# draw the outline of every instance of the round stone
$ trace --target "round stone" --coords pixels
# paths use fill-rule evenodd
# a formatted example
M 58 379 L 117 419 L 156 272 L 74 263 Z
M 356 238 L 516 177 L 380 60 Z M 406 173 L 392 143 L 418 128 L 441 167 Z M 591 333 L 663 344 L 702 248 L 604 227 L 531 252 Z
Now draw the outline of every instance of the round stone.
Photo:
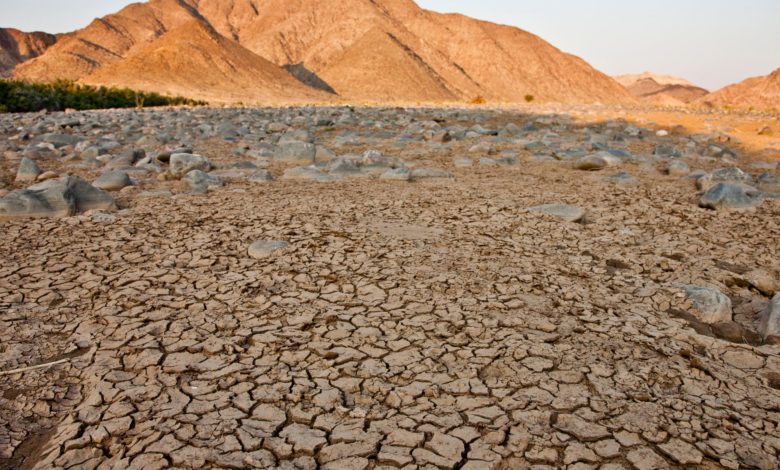
M 545 205 L 537 206 L 527 209 L 532 212 L 544 213 L 545 214 L 557 217 L 569 222 L 578 222 L 584 219 L 585 215 L 585 211 L 577 206 L 562 204 L 547 204 Z

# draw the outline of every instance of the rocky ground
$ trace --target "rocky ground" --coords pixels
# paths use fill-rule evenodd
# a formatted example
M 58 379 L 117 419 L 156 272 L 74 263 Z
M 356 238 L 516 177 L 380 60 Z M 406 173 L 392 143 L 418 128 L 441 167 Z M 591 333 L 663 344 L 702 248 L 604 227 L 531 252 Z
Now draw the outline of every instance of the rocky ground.
M 466 110 L 304 108 L 278 109 L 134 111 L 0 116 L 0 235 L 0 468 L 148 469 L 169 468 L 407 469 L 636 468 L 778 468 L 780 445 L 780 190 L 777 161 L 760 161 L 723 136 L 635 126 L 618 120 L 582 125 L 563 114 L 540 116 L 502 111 Z

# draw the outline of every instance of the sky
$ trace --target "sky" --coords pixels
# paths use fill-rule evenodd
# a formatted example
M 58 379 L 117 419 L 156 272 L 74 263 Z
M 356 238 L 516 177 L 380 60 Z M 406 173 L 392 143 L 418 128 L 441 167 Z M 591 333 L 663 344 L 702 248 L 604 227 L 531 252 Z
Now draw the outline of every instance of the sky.
M 716 89 L 752 76 L 765 75 L 780 67 L 780 0 L 560 0 L 418 0 L 420 7 L 442 12 L 457 12 L 482 19 L 520 27 L 541 37 L 560 49 L 579 56 L 601 71 L 611 75 L 649 71 L 680 76 L 706 88 Z M 115 11 L 132 2 L 128 0 L 0 0 L 0 26 L 13 27 L 27 31 L 40 30 L 55 33 L 71 31 L 85 26 L 93 19 Z

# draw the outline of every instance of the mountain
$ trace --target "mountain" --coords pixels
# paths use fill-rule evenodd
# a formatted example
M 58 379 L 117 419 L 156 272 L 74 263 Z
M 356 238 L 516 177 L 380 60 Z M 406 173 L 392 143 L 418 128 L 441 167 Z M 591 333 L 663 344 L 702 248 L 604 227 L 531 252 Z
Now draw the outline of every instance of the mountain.
M 12 28 L 0 28 L 0 76 L 6 76 L 17 65 L 40 55 L 57 41 L 56 36 L 41 32 L 33 32 L 29 33 L 20 31 Z
M 658 75 L 648 72 L 635 75 L 624 75 L 615 77 L 616 81 L 622 85 L 634 96 L 645 102 L 659 105 L 672 106 L 680 106 L 688 104 L 708 94 L 708 91 L 684 79 L 666 75 Z
M 144 45 L 128 57 L 103 66 L 80 80 L 89 84 L 115 86 L 182 96 L 214 102 L 237 102 L 241 101 L 275 103 L 312 102 L 326 101 L 330 95 L 304 85 L 283 69 L 219 34 L 209 24 L 193 20 L 167 32 L 155 40 Z
M 730 106 L 740 108 L 753 108 L 762 110 L 773 109 L 780 109 L 780 69 L 778 69 L 766 76 L 750 78 L 740 83 L 728 86 L 705 96 L 697 101 L 701 104 L 723 106 Z
M 223 101 L 249 101 L 287 89 L 290 96 L 381 102 L 462 102 L 480 96 L 492 102 L 522 102 L 528 94 L 538 101 L 626 103 L 635 101 L 623 87 L 582 60 L 562 52 L 536 36 L 516 28 L 475 20 L 461 15 L 436 13 L 421 9 L 411 0 L 155 0 L 131 5 L 61 39 L 41 56 L 15 67 L 14 76 L 41 81 L 66 78 L 99 84 L 132 84 L 164 90 L 200 91 L 199 96 L 219 97 Z M 197 39 L 210 44 L 189 40 L 177 29 L 198 23 Z M 256 86 L 239 86 L 259 68 L 266 72 Z M 306 86 L 305 90 L 290 85 L 289 76 Z M 285 74 L 271 73 L 270 63 L 283 70 Z M 217 56 L 222 49 L 233 58 L 222 60 Z M 196 59 L 191 49 L 207 55 Z M 197 76 L 186 89 L 188 79 Z

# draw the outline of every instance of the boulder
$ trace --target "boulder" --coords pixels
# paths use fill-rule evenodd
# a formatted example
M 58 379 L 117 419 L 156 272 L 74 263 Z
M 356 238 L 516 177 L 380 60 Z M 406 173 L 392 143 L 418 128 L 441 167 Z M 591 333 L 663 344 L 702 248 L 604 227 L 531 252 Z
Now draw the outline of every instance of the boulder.
M 336 178 L 324 172 L 320 169 L 312 165 L 313 166 L 297 167 L 287 169 L 284 173 L 282 177 L 283 180 L 307 180 L 321 182 L 331 182 L 336 180 Z
M 747 184 L 752 184 L 752 179 L 750 175 L 745 173 L 738 168 L 732 167 L 727 168 L 722 168 L 714 170 L 712 172 L 701 177 L 696 180 L 697 188 L 701 190 L 705 191 L 718 184 L 724 182 L 728 183 Z
M 362 170 L 354 158 L 346 156 L 338 157 L 330 162 L 327 167 L 328 173 L 337 178 L 365 178 L 370 176 L 370 174 Z
M 316 154 L 316 146 L 310 142 L 294 141 L 289 141 L 279 145 L 274 155 L 275 160 L 285 162 L 301 162 L 314 163 Z
M 770 342 L 776 343 L 780 343 L 780 292 L 773 297 L 773 298 L 762 315 L 759 327 L 759 332 L 765 340 L 774 339 Z
M 679 160 L 674 160 L 668 164 L 666 169 L 666 173 L 671 176 L 675 176 L 679 177 L 686 176 L 691 172 L 690 168 L 687 163 Z
M 535 206 L 528 209 L 531 212 L 542 213 L 556 217 L 569 222 L 580 222 L 584 220 L 586 213 L 584 210 L 576 206 L 564 204 L 544 204 L 546 205 Z
M 619 172 L 607 178 L 607 182 L 608 181 L 618 186 L 623 187 L 631 187 L 639 185 L 639 180 L 630 174 L 626 172 Z
M 597 171 L 605 168 L 608 164 L 607 160 L 600 156 L 596 155 L 590 155 L 581 158 L 575 161 L 574 166 L 575 169 L 587 171 Z
M 213 166 L 208 159 L 200 155 L 184 153 L 177 153 L 170 156 L 170 164 L 169 171 L 175 178 L 180 178 L 194 170 L 199 170 L 205 172 L 207 172 L 211 170 Z
M 258 259 L 263 259 L 268 257 L 274 252 L 285 248 L 289 246 L 288 242 L 276 240 L 258 240 L 251 244 L 248 249 L 248 253 L 251 258 Z
M 733 210 L 748 209 L 754 207 L 760 200 L 760 192 L 756 189 L 752 187 L 739 184 L 725 183 L 719 183 L 704 193 L 700 200 L 699 205 L 703 208 Z
M 690 313 L 695 316 L 701 322 L 707 324 L 712 324 L 732 321 L 732 304 L 730 298 L 725 295 L 716 289 L 691 285 L 678 285 L 676 287 L 682 290 L 685 294 L 687 298 L 693 302 L 693 311 Z
M 121 171 L 107 171 L 100 175 L 93 183 L 96 188 L 107 191 L 118 191 L 128 186 L 132 186 L 132 182 L 127 172 Z
M 27 157 L 23 157 L 20 161 L 16 176 L 16 182 L 34 182 L 41 173 L 40 169 L 34 161 Z
M 758 177 L 756 181 L 758 189 L 763 192 L 774 193 L 780 193 L 780 177 L 768 173 L 764 173 Z
M 410 181 L 412 176 L 412 171 L 405 167 L 400 167 L 398 168 L 390 169 L 386 171 L 380 175 L 380 179 L 385 180 Z
M 93 186 L 80 178 L 68 176 L 57 180 L 51 180 L 34 185 L 26 189 L 13 191 L 0 200 L 0 219 L 32 218 L 39 217 L 64 217 L 88 210 L 108 210 L 114 208 L 114 200 L 109 194 Z
M 260 169 L 254 172 L 248 177 L 248 181 L 252 183 L 265 183 L 273 181 L 274 179 L 271 173 L 267 170 Z
M 200 170 L 192 170 L 182 179 L 188 185 L 192 192 L 201 194 L 207 192 L 209 188 L 224 186 L 224 181 L 222 177 L 206 173 Z

